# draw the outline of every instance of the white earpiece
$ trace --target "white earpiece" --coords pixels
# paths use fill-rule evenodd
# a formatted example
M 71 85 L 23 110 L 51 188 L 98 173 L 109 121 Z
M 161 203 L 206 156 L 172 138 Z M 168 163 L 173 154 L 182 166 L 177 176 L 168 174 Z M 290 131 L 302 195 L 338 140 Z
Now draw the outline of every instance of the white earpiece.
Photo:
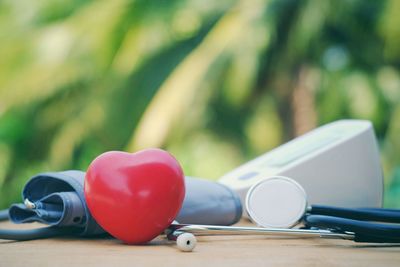
M 197 243 L 196 237 L 193 234 L 189 233 L 183 233 L 178 236 L 176 240 L 177 247 L 182 251 L 185 252 L 189 252 L 193 251 Z

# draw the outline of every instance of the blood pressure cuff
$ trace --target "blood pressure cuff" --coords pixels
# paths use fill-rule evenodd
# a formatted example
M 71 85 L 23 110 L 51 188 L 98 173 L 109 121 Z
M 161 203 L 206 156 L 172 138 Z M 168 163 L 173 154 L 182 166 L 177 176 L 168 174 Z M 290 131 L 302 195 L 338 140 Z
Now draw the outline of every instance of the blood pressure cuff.
M 99 226 L 91 215 L 86 204 L 84 194 L 84 182 L 85 172 L 72 170 L 70 171 L 42 173 L 31 178 L 24 187 L 22 193 L 24 204 L 15 204 L 10 207 L 9 212 L 9 219 L 15 223 L 40 222 L 51 226 L 68 227 L 72 227 L 79 235 L 86 236 L 94 235 L 104 233 L 104 230 Z
M 186 193 L 182 208 L 176 219 L 179 223 L 188 224 L 222 225 L 232 225 L 240 220 L 242 213 L 242 206 L 239 196 L 229 188 L 219 183 L 197 178 L 186 177 L 185 184 L 186 182 Z
M 85 201 L 84 192 L 84 182 L 85 172 L 72 170 L 70 171 L 42 173 L 31 178 L 24 187 L 22 193 L 24 204 L 13 204 L 9 210 L 9 219 L 15 223 L 39 222 L 52 226 L 50 231 L 62 230 L 64 234 L 71 234 L 83 236 L 89 236 L 101 234 L 105 232 L 96 222 L 90 213 Z M 177 218 L 179 223 L 196 224 L 230 225 L 235 223 L 240 219 L 242 212 L 242 208 L 239 197 L 233 191 L 221 184 L 200 179 L 187 177 L 185 178 L 186 194 L 182 208 Z M 40 238 L 41 233 L 33 233 L 34 238 L 25 238 L 30 239 Z M 50 232 L 46 235 L 51 236 Z

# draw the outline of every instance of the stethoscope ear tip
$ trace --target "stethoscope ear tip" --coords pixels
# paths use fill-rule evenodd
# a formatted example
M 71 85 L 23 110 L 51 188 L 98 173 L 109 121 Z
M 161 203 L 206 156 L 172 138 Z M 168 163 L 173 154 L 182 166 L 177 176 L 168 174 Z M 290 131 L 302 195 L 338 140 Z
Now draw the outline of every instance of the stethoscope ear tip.
M 197 241 L 196 237 L 191 233 L 182 233 L 177 237 L 176 242 L 178 249 L 183 252 L 192 252 L 195 247 L 196 247 Z

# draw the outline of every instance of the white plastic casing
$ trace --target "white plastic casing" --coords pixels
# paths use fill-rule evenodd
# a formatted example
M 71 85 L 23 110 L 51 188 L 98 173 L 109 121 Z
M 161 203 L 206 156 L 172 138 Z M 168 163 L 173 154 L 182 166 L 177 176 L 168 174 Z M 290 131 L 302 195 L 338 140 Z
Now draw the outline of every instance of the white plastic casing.
M 281 146 L 233 170 L 220 178 L 219 182 L 231 188 L 239 194 L 243 205 L 245 202 L 246 194 L 251 186 L 264 179 L 273 176 L 284 176 L 294 179 L 305 189 L 309 204 L 315 204 L 345 207 L 381 207 L 383 194 L 383 179 L 377 144 L 372 124 L 368 121 L 360 120 L 341 120 L 320 127 Z

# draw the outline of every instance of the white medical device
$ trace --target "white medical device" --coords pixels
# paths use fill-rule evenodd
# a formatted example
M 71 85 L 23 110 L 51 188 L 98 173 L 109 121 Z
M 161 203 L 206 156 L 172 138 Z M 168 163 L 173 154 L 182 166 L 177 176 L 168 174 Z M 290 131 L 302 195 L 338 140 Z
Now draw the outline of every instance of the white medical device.
M 381 207 L 383 195 L 383 178 L 376 139 L 371 122 L 362 120 L 340 120 L 315 129 L 237 168 L 220 178 L 219 182 L 231 188 L 238 193 L 243 204 L 245 204 L 246 195 L 250 187 L 264 179 L 274 176 L 285 176 L 293 179 L 303 187 L 308 197 L 309 204 L 315 204 L 345 207 Z

